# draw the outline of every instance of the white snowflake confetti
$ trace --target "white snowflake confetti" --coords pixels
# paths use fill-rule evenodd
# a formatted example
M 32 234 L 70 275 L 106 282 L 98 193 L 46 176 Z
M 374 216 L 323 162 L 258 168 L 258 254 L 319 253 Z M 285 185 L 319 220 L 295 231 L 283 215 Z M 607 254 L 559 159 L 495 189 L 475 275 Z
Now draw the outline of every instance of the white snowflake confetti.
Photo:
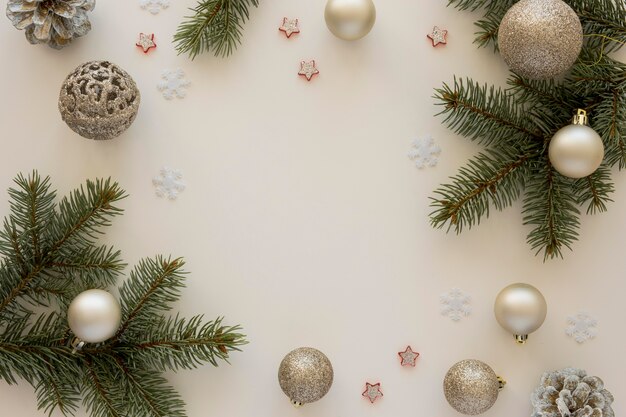
M 158 14 L 161 10 L 169 7 L 169 0 L 140 0 L 140 4 L 141 8 L 148 11 L 153 14 Z
M 183 98 L 186 96 L 186 89 L 191 83 L 185 79 L 185 75 L 183 69 L 178 69 L 174 70 L 164 70 L 161 75 L 162 80 L 157 86 L 158 90 L 161 91 L 164 97 L 169 100 L 173 99 L 174 97 Z
M 415 162 L 416 166 L 420 169 L 427 167 L 435 167 L 438 162 L 438 155 L 440 155 L 441 151 L 440 147 L 436 145 L 433 137 L 429 135 L 421 139 L 414 139 L 411 144 L 412 147 L 408 154 L 408 157 Z
M 467 316 L 471 313 L 471 307 L 470 305 L 471 297 L 466 294 L 461 290 L 457 288 L 453 288 L 447 293 L 442 294 L 440 297 L 440 301 L 442 305 L 441 310 L 441 314 L 448 317 L 454 321 L 460 321 L 462 317 Z
M 160 171 L 158 176 L 152 179 L 153 184 L 156 188 L 156 195 L 160 197 L 166 197 L 171 200 L 175 200 L 178 196 L 185 188 L 185 184 L 182 180 L 182 174 L 180 170 L 163 167 Z
M 597 325 L 597 320 L 585 312 L 580 312 L 575 315 L 567 317 L 567 323 L 566 334 L 571 337 L 573 337 L 576 342 L 583 343 L 586 341 L 595 337 L 597 333 L 596 327 Z

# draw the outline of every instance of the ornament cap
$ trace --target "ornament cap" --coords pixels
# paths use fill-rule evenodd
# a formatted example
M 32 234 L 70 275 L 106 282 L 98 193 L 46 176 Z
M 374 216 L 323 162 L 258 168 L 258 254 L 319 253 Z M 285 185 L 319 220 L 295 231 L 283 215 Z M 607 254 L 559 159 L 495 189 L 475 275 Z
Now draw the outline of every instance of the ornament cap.
M 75 354 L 79 351 L 85 346 L 85 342 L 79 338 L 78 339 L 77 337 L 73 339 L 70 344 L 73 349 L 71 354 Z
M 499 391 L 500 391 L 505 388 L 506 384 L 507 384 L 506 380 L 499 376 L 497 376 L 497 378 L 499 385 Z
M 295 409 L 296 408 L 300 408 L 305 404 L 303 403 L 292 399 L 290 400 Z
M 577 114 L 573 117 L 572 124 L 577 125 L 587 125 L 588 123 L 588 118 L 587 113 L 585 110 L 581 109 L 577 109 Z
M 525 344 L 528 339 L 528 335 L 527 334 L 525 335 L 515 335 L 515 339 L 518 344 Z

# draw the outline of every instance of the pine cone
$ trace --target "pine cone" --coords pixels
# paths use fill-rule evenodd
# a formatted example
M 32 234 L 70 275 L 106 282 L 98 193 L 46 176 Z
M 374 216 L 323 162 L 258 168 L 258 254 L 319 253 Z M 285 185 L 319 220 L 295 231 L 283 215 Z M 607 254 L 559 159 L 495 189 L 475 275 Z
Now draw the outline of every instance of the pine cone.
M 534 409 L 532 417 L 615 417 L 611 405 L 614 399 L 611 393 L 605 389 L 603 382 L 600 378 L 593 376 L 588 376 L 584 370 L 572 368 L 568 368 L 558 371 L 544 373 L 541 379 L 541 383 L 530 397 Z
M 75 38 L 87 34 L 91 29 L 91 24 L 86 13 L 93 10 L 95 6 L 95 0 L 9 0 L 7 6 L 7 15 L 15 27 L 20 30 L 24 29 L 27 40 L 32 44 L 46 43 L 51 47 L 58 49 L 65 47 Z

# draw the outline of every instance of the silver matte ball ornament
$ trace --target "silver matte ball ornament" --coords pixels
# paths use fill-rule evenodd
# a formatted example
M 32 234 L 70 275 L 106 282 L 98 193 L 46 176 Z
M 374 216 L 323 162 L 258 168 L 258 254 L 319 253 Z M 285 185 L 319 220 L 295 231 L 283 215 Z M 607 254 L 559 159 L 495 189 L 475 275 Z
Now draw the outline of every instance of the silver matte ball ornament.
M 529 334 L 537 330 L 544 323 L 547 313 L 547 304 L 545 298 L 538 289 L 530 285 L 521 283 L 517 283 L 508 286 L 501 291 L 496 298 L 494 306 L 495 317 L 500 325 L 515 336 L 516 341 L 521 344 L 525 343 Z
M 114 336 L 120 326 L 121 318 L 121 308 L 116 298 L 107 291 L 96 289 L 92 289 L 83 292 L 76 296 L 68 307 L 67 316 L 68 324 L 75 336 L 83 342 L 92 343 L 98 343 L 103 342 Z
M 498 397 L 499 391 L 505 386 L 505 381 L 496 375 L 492 368 L 483 362 L 478 360 L 469 359 L 458 362 L 450 368 L 445 377 L 443 386 L 446 399 L 451 406 L 457 411 L 463 414 L 470 415 L 476 415 L 484 413 L 494 405 Z
M 325 10 L 325 20 L 328 28 L 335 36 L 341 39 L 351 41 L 361 39 L 369 33 L 374 25 L 376 20 L 376 9 L 372 0 L 328 0 Z
M 283 391 L 288 397 L 294 406 L 298 407 L 308 403 L 314 402 L 325 396 L 332 386 L 334 374 L 332 365 L 329 359 L 321 352 L 313 348 L 303 347 L 294 350 L 287 354 L 282 361 L 279 367 L 278 378 L 280 386 Z
M 524 77 L 534 79 L 550 79 L 565 73 L 575 62 L 579 55 L 583 44 L 583 31 L 579 17 L 571 7 L 561 0 L 521 0 L 512 6 L 503 18 L 500 24 L 498 34 L 498 47 L 503 58 L 512 71 Z
M 105 140 L 115 138 L 128 129 L 135 119 L 140 105 L 140 93 L 134 80 L 129 74 L 118 66 L 107 61 L 92 61 L 79 66 L 66 78 L 61 87 L 58 106 L 63 120 L 73 131 L 88 139 Z
M 587 125 L 587 118 L 585 110 L 579 110 L 572 123 L 560 129 L 553 137 L 550 142 L 549 149 L 549 158 L 551 163 L 556 170 L 563 175 L 575 179 L 587 177 L 596 171 L 602 163 L 604 156 L 604 145 L 601 136 Z

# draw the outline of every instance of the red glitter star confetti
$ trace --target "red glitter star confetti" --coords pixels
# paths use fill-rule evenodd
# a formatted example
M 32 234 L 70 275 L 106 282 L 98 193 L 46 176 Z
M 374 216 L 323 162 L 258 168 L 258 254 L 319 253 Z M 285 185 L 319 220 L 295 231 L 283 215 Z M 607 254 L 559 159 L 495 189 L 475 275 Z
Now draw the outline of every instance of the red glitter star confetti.
M 412 351 L 412 350 L 411 346 L 407 346 L 407 348 L 402 352 L 398 352 L 399 357 L 400 355 L 401 361 L 401 366 L 410 366 L 415 367 L 416 365 L 416 361 L 420 354 L 416 352 Z
M 281 26 L 278 31 L 284 32 L 287 38 L 290 38 L 292 34 L 296 33 L 300 33 L 299 24 L 299 20 L 297 19 L 290 19 L 286 17 L 285 17 Z
M 435 47 L 440 44 L 447 44 L 447 37 L 448 31 L 443 29 L 441 29 L 437 26 L 433 27 L 433 31 L 429 34 L 427 36 L 432 42 L 432 46 Z
M 139 37 L 139 41 L 136 44 L 136 46 L 142 48 L 143 52 L 147 54 L 150 50 L 157 47 L 156 43 L 154 41 L 154 34 L 149 34 L 140 33 Z
M 316 68 L 316 64 L 315 60 L 310 60 L 312 61 L 301 61 L 300 67 L 300 71 L 297 73 L 302 76 L 304 76 L 309 82 L 315 75 L 319 74 L 319 70 Z
M 362 396 L 367 398 L 371 403 L 374 403 L 378 398 L 383 397 L 383 393 L 380 390 L 380 383 L 372 384 L 368 382 L 366 382 L 366 386 L 365 390 L 362 394 Z

